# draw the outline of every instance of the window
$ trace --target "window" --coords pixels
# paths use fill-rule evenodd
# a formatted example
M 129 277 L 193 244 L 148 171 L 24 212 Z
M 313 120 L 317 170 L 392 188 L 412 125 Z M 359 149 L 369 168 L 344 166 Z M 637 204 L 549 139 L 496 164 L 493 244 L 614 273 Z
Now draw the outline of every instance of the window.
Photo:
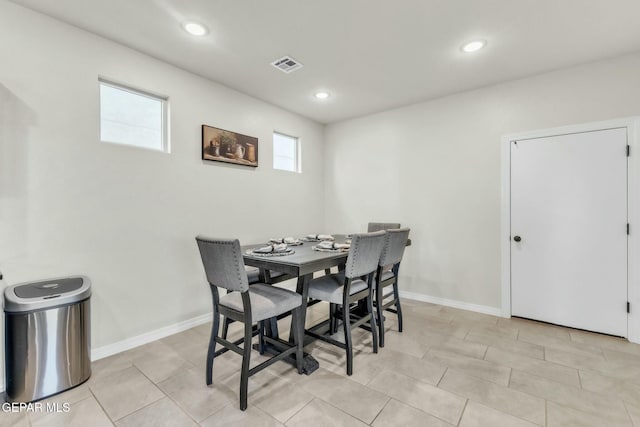
M 167 99 L 116 84 L 100 80 L 100 141 L 163 151 L 168 152 L 167 133 Z
M 276 169 L 294 172 L 300 172 L 298 152 L 299 150 L 298 144 L 299 144 L 298 138 L 274 132 L 273 143 L 273 167 Z

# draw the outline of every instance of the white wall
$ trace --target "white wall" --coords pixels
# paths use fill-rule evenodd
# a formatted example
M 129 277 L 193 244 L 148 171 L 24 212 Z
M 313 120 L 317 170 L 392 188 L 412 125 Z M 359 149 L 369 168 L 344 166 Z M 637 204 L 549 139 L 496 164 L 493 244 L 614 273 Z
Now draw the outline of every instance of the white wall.
M 85 274 L 93 280 L 92 317 L 93 348 L 104 346 L 210 312 L 211 303 L 194 237 L 200 233 L 215 236 L 237 237 L 249 244 L 272 236 L 301 235 L 319 230 L 323 220 L 323 127 L 316 123 L 171 66 L 127 48 L 7 2 L 0 2 L 0 221 L 0 268 L 7 284 L 62 275 Z M 99 142 L 99 97 L 98 75 L 170 97 L 171 155 Z M 260 166 L 256 169 L 201 161 L 201 124 L 207 124 L 258 137 Z M 297 174 L 272 170 L 272 130 L 301 137 L 303 174 Z
M 411 228 L 412 246 L 407 249 L 401 272 L 401 289 L 410 292 L 483 306 L 496 313 L 501 304 L 500 267 L 500 162 L 501 136 L 510 133 L 640 114 L 640 55 L 636 54 L 541 75 L 330 125 L 325 132 L 326 229 L 343 231 L 364 230 L 368 221 L 397 221 Z

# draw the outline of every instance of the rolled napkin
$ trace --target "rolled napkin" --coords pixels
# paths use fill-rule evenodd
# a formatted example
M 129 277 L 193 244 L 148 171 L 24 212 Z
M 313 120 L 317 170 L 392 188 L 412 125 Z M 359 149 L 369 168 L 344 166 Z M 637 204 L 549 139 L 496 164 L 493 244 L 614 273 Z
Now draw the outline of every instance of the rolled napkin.
M 307 239 L 312 240 L 331 241 L 335 240 L 333 239 L 335 238 L 331 235 L 323 234 L 310 234 L 306 236 Z
M 283 238 L 273 238 L 269 239 L 270 244 L 271 243 L 277 243 L 294 244 L 299 244 L 300 240 L 293 237 L 285 237 Z
M 288 246 L 286 243 L 283 243 L 279 244 L 273 245 L 273 252 L 284 252 L 288 250 Z
M 346 244 L 337 243 L 329 241 L 321 241 L 317 246 L 318 248 L 325 249 L 330 249 L 341 250 L 348 249 L 350 248 L 350 244 Z
M 276 244 L 254 249 L 253 252 L 258 253 L 264 253 L 281 252 L 285 252 L 289 249 L 285 243 L 280 243 L 282 244 Z

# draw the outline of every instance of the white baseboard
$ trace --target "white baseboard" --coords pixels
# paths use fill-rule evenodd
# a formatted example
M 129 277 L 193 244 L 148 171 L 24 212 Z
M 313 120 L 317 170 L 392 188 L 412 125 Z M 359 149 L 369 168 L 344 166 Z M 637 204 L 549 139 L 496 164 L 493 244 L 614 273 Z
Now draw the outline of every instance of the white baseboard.
M 111 344 L 97 348 L 92 349 L 91 356 L 91 360 L 98 360 L 151 342 L 183 331 L 205 323 L 211 321 L 211 313 L 203 315 L 136 336 Z M 502 316 L 501 309 L 493 307 L 453 300 L 416 293 L 404 291 L 400 291 L 400 296 L 404 298 L 436 304 L 466 310 L 497 316 Z
M 400 291 L 400 297 L 413 300 L 431 303 L 451 307 L 495 316 L 502 317 L 502 312 L 500 308 L 475 304 L 466 302 L 421 294 L 412 292 Z
M 155 330 L 120 341 L 100 347 L 91 349 L 91 360 L 94 361 L 131 349 L 168 336 L 175 334 L 211 321 L 213 315 L 209 313 Z

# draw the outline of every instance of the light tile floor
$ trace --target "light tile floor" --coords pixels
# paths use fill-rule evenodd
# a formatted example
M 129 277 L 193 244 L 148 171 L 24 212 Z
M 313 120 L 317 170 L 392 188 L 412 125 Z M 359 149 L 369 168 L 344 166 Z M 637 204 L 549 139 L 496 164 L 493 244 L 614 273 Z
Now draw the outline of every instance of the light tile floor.
M 243 413 L 238 407 L 240 357 L 230 352 L 216 359 L 214 367 L 214 386 L 206 387 L 204 377 L 205 358 L 210 325 L 203 325 L 126 352 L 94 362 L 92 379 L 81 386 L 48 400 L 53 403 L 71 403 L 71 411 L 67 413 L 0 414 L 0 426 L 283 426 L 477 426 L 633 426 L 640 427 L 640 346 L 622 339 L 519 319 L 505 319 L 431 304 L 404 300 L 405 333 L 399 334 L 394 314 L 387 314 L 386 346 L 377 354 L 371 353 L 371 335 L 363 330 L 354 331 L 354 375 L 347 377 L 344 370 L 345 358 L 342 350 L 319 341 L 307 347 L 320 363 L 321 368 L 310 376 L 300 375 L 286 363 L 277 363 L 251 378 L 249 390 L 249 409 Z M 309 309 L 310 324 L 326 316 L 327 305 L 319 304 Z M 252 355 L 252 366 L 264 359 L 255 351 Z M 239 325 L 232 325 L 231 336 L 239 336 Z M 280 323 L 281 332 L 288 329 L 287 319 Z

